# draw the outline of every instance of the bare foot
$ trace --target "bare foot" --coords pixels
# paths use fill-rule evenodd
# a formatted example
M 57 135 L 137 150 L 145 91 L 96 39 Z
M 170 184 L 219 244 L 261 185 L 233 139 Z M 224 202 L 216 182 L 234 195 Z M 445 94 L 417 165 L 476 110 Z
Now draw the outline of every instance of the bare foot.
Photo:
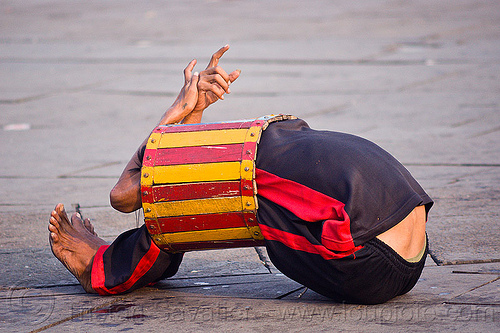
M 70 222 L 62 204 L 58 204 L 51 214 L 48 228 L 50 232 L 49 236 L 49 240 L 53 254 L 60 260 L 63 264 L 78 280 L 86 291 L 90 293 L 95 293 L 91 285 L 91 271 L 93 259 L 100 246 L 108 244 L 86 228 L 79 214 L 75 213 L 72 217 Z

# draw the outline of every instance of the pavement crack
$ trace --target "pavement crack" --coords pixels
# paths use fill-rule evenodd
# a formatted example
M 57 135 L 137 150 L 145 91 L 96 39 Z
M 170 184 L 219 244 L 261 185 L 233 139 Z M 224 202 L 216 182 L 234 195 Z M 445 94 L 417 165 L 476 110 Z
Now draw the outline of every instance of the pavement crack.
M 402 92 L 412 89 L 427 85 L 427 84 L 434 83 L 451 78 L 464 75 L 470 71 L 462 70 L 458 70 L 460 71 L 455 71 L 448 73 L 429 78 L 429 79 L 418 81 L 413 82 L 403 86 L 397 89 L 397 91 Z
M 455 274 L 480 274 L 495 275 L 499 275 L 500 273 L 500 271 L 495 272 L 493 271 L 455 271 L 455 270 L 451 272 Z
M 482 259 L 462 260 L 451 260 L 443 261 L 436 258 L 437 262 L 435 263 L 439 266 L 456 265 L 476 264 L 495 263 L 500 262 L 500 258 L 486 259 Z
M 266 272 L 262 272 L 264 273 L 258 272 L 260 273 L 251 273 L 231 274 L 222 274 L 218 275 L 202 276 L 195 276 L 179 277 L 169 278 L 168 281 L 177 280 L 201 279 L 217 278 L 234 277 L 246 276 L 261 275 L 268 275 L 273 273 Z
M 431 258 L 435 263 L 438 266 L 458 265 L 473 264 L 478 264 L 493 263 L 500 262 L 500 258 L 484 259 L 461 260 L 442 260 L 438 258 L 438 257 L 431 248 L 429 248 L 428 253 Z
M 483 136 L 500 131 L 500 125 L 489 130 L 484 131 L 476 134 L 470 137 L 471 138 L 477 138 Z
M 26 97 L 21 98 L 9 99 L 0 99 L 0 104 L 19 104 L 27 102 L 29 102 L 45 98 L 50 96 L 52 94 L 46 93 L 48 94 L 43 94 Z
M 468 293 L 483 287 L 489 284 L 493 283 L 498 280 L 500 279 L 500 276 L 494 279 L 484 283 L 460 294 L 452 298 L 452 300 L 464 295 Z M 499 303 L 498 305 L 500 305 Z
M 96 311 L 106 307 L 123 300 L 125 299 L 125 297 L 121 297 L 97 306 L 91 308 L 80 312 L 71 316 L 65 318 L 37 329 L 31 331 L 28 333 L 35 333 L 43 331 L 61 324 L 74 319 L 82 316 Z
M 301 290 L 305 288 L 307 291 L 307 287 L 303 286 L 300 287 L 293 290 L 283 294 L 276 297 L 274 298 L 278 299 L 281 299 L 288 296 Z M 302 293 L 300 296 L 301 296 L 304 294 Z
M 183 286 L 166 286 L 163 288 L 157 288 L 159 289 L 172 290 L 179 289 L 200 288 L 214 287 L 228 285 L 245 285 L 261 283 L 263 281 L 245 281 L 241 282 L 233 282 L 227 283 L 229 282 L 221 283 L 215 283 L 199 284 Z
M 325 115 L 329 114 L 330 115 L 336 115 L 340 114 L 347 108 L 351 106 L 351 103 L 342 103 L 344 104 L 336 105 L 323 109 L 318 110 L 303 114 L 304 117 L 311 117 Z
M 54 96 L 58 94 L 65 93 L 76 93 L 86 91 L 100 86 L 112 80 L 106 80 L 108 81 L 97 82 L 83 85 L 75 87 L 69 88 L 58 89 L 53 91 L 42 94 L 20 98 L 8 99 L 0 99 L 0 104 L 19 104 L 38 100 Z
M 70 173 L 57 176 L 57 178 L 70 178 L 77 174 L 85 172 L 103 168 L 110 166 L 116 165 L 122 163 L 119 161 L 112 161 L 105 163 L 96 165 L 85 168 L 80 169 Z M 104 176 L 99 176 L 99 178 L 103 177 Z M 115 177 L 113 176 L 113 178 L 117 178 Z M 87 177 L 89 176 L 84 176 Z
M 479 120 L 478 118 L 470 118 L 472 119 L 468 119 L 461 121 L 453 123 L 451 125 L 452 128 L 455 128 L 471 124 Z
M 467 305 L 484 306 L 500 306 L 500 304 L 498 303 L 490 303 L 472 302 L 461 302 L 445 301 L 447 302 L 443 302 L 443 304 L 448 305 Z
M 83 295 L 87 294 L 84 292 L 75 292 L 73 293 L 63 293 L 55 295 L 49 295 L 45 294 L 39 295 L 28 295 L 16 296 L 0 297 L 0 300 L 9 300 L 20 299 L 24 300 L 28 299 L 47 298 L 68 296 Z M 14 288 L 6 289 L 10 291 L 15 290 L 36 289 L 46 289 L 44 288 L 36 288 L 27 287 L 23 288 Z M 77 285 L 80 286 L 80 284 Z
M 411 166 L 421 166 L 442 167 L 440 166 L 447 167 L 500 167 L 500 164 L 494 163 L 403 163 L 404 165 Z
M 150 91 L 128 90 L 117 90 L 108 89 L 104 90 L 97 90 L 98 93 L 101 93 L 107 95 L 119 95 L 138 96 L 142 96 L 163 97 L 173 97 L 177 96 L 177 93 L 172 92 Z
M 431 248 L 429 246 L 428 253 L 429 255 L 434 262 L 437 266 L 441 266 L 442 265 L 442 261 L 438 258 L 437 257 L 433 252 Z

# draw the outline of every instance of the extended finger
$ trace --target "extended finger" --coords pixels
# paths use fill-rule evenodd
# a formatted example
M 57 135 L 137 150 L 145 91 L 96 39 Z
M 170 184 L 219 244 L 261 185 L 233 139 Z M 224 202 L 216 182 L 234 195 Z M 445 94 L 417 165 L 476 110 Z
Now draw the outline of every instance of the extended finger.
M 218 65 L 219 60 L 225 52 L 229 49 L 229 45 L 225 45 L 225 46 L 221 48 L 216 52 L 213 54 L 209 63 L 207 66 L 207 69 Z
M 190 83 L 187 83 L 183 89 L 184 90 L 184 94 L 182 104 L 182 110 L 186 110 L 187 109 L 190 113 L 196 104 L 196 102 L 198 98 L 198 90 L 197 85 L 199 80 L 199 76 L 198 72 L 194 72 L 196 73 L 193 73 L 189 82 Z
M 239 70 L 236 70 L 232 72 L 228 75 L 229 77 L 229 82 L 231 83 L 235 81 L 240 75 L 241 74 L 241 70 L 237 69 Z
M 192 91 L 197 92 L 197 86 L 199 79 L 199 73 L 197 72 L 195 72 L 191 77 L 188 88 L 189 91 Z
M 191 81 L 192 73 L 193 70 L 197 62 L 196 59 L 193 59 L 187 66 L 184 70 L 185 84 L 187 84 Z

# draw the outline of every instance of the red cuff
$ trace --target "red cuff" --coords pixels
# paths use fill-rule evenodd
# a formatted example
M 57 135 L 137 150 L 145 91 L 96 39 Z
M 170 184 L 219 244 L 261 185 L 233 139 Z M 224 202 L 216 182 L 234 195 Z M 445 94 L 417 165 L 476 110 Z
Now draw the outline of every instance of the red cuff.
M 91 283 L 92 287 L 98 294 L 103 295 L 108 295 L 110 294 L 104 286 L 105 282 L 105 275 L 104 270 L 103 255 L 109 246 L 110 245 L 104 245 L 100 246 L 97 252 L 94 257 L 91 273 Z

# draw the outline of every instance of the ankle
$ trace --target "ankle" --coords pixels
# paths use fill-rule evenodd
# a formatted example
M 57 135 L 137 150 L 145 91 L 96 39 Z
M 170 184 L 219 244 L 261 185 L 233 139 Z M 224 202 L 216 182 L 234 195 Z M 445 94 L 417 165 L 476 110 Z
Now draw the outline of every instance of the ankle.
M 97 293 L 92 287 L 92 269 L 94 257 L 93 257 L 89 264 L 86 267 L 82 273 L 79 279 L 79 281 L 82 286 L 87 293 Z

